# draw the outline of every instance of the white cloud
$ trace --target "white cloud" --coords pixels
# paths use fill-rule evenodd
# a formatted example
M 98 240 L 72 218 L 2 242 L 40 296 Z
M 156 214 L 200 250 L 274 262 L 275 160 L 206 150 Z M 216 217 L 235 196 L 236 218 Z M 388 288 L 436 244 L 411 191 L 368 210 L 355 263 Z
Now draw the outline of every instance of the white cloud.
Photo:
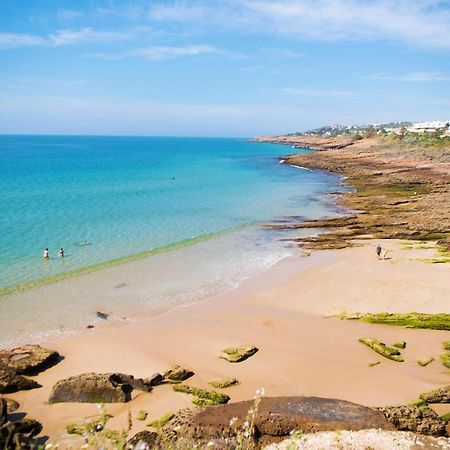
M 128 32 L 97 31 L 89 27 L 88 27 L 77 30 L 61 30 L 54 34 L 51 34 L 48 38 L 49 44 L 53 46 L 60 46 L 80 44 L 89 42 L 100 43 L 129 39 L 133 36 Z
M 183 57 L 191 57 L 212 54 L 224 54 L 225 51 L 216 47 L 208 45 L 191 45 L 187 46 L 151 46 L 133 49 L 129 51 L 121 53 L 96 53 L 86 54 L 85 57 L 97 58 L 107 60 L 120 60 L 131 57 L 139 57 L 154 61 L 168 60 Z
M 140 34 L 148 31 L 148 28 L 137 28 L 125 31 L 99 31 L 89 27 L 78 29 L 72 29 L 60 30 L 52 34 L 45 36 L 41 36 L 29 34 L 17 33 L 0 33 L 0 49 L 8 49 L 21 47 L 40 46 L 54 47 L 65 46 L 89 43 L 113 43 L 119 41 L 129 40 L 135 38 Z
M 66 9 L 58 9 L 56 13 L 56 16 L 59 21 L 69 21 L 71 20 L 80 18 L 85 16 L 85 13 L 81 11 L 70 10 Z
M 293 88 L 288 87 L 284 88 L 278 89 L 278 91 L 288 95 L 311 96 L 325 97 L 344 98 L 348 98 L 357 95 L 353 92 L 342 90 L 337 90 L 317 89 L 313 88 L 311 89 Z
M 431 0 L 399 0 L 395 1 L 385 0 L 219 0 L 214 2 L 202 1 L 190 1 L 154 4 L 150 9 L 150 18 L 164 22 L 186 23 L 191 26 L 195 23 L 198 28 L 215 27 L 234 29 L 247 33 L 276 33 L 313 40 L 332 41 L 354 40 L 359 41 L 399 41 L 409 45 L 427 48 L 450 48 L 450 9 L 447 1 Z
M 392 75 L 374 74 L 365 78 L 375 80 L 383 80 L 405 82 L 435 82 L 450 81 L 450 77 L 442 74 L 438 72 L 413 72 L 400 75 Z
M 19 47 L 24 47 L 45 45 L 47 39 L 37 36 L 28 34 L 14 33 L 0 33 L 0 49 L 7 49 Z

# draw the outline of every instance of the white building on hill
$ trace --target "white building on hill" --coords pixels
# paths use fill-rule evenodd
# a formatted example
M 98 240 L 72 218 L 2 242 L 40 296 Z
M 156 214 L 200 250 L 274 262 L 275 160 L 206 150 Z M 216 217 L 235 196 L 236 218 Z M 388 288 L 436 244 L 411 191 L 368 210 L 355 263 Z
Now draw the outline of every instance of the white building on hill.
M 411 125 L 411 126 L 407 128 L 407 131 L 417 133 L 432 132 L 441 131 L 449 127 L 449 121 L 434 121 L 430 122 L 425 122 L 415 123 Z

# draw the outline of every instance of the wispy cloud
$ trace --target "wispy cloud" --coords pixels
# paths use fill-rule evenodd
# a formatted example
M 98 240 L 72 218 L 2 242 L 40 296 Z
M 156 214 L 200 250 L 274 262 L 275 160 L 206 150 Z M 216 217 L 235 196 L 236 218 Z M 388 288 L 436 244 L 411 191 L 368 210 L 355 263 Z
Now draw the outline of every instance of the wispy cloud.
M 290 95 L 307 96 L 330 97 L 339 98 L 346 98 L 353 97 L 357 95 L 356 93 L 350 91 L 340 90 L 333 90 L 310 88 L 300 88 L 284 87 L 286 88 L 277 89 L 277 91 L 286 94 Z
M 437 72 L 413 72 L 400 75 L 373 74 L 366 77 L 366 79 L 375 80 L 383 80 L 403 82 L 441 82 L 450 81 L 450 76 Z
M 81 18 L 85 16 L 85 13 L 81 11 L 72 10 L 64 9 L 58 9 L 56 12 L 56 16 L 59 21 L 68 21 Z
M 191 57 L 212 54 L 222 54 L 226 53 L 224 50 L 210 45 L 191 45 L 187 46 L 151 46 L 133 49 L 132 50 L 120 53 L 101 53 L 103 52 L 92 53 L 84 55 L 86 57 L 96 58 L 106 60 L 120 60 L 132 57 L 138 57 L 154 61 L 168 60 L 183 57 Z
M 39 36 L 29 34 L 17 33 L 0 33 L 0 49 L 7 49 L 19 47 L 24 47 L 46 45 L 46 39 Z
M 43 36 L 19 33 L 0 33 L 0 49 L 8 49 L 20 47 L 41 46 L 55 47 L 91 43 L 108 43 L 132 39 L 138 35 L 144 29 L 137 29 L 125 31 L 100 31 L 89 27 L 78 29 L 72 29 L 60 30 L 52 34 Z
M 395 1 L 383 0 L 378 1 L 372 0 L 218 0 L 213 2 L 199 0 L 168 3 L 153 3 L 149 13 L 153 20 L 167 22 L 194 24 L 202 28 L 208 27 L 237 28 L 246 33 L 258 32 L 273 33 L 295 36 L 311 40 L 334 41 L 352 40 L 373 41 L 385 40 L 402 42 L 412 46 L 426 48 L 450 48 L 450 9 L 447 1 L 431 0 L 399 0 Z

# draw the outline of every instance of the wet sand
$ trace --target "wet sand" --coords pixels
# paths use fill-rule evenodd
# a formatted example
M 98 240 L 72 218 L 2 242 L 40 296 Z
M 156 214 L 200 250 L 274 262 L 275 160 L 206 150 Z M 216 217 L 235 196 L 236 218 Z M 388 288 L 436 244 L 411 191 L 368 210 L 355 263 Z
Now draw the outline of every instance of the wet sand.
M 269 270 L 244 282 L 237 288 L 194 305 L 182 307 L 129 324 L 113 324 L 91 330 L 83 334 L 41 343 L 60 352 L 66 359 L 36 377 L 42 388 L 9 395 L 21 402 L 21 409 L 44 424 L 43 433 L 49 435 L 51 440 L 76 446 L 80 441 L 65 433 L 65 425 L 99 413 L 95 404 L 46 404 L 52 385 L 60 379 L 81 373 L 118 371 L 141 377 L 164 371 L 174 364 L 180 364 L 196 373 L 186 384 L 210 389 L 209 381 L 226 377 L 236 377 L 242 384 L 225 390 L 234 402 L 252 398 L 258 388 L 264 387 L 267 395 L 313 395 L 344 399 L 370 406 L 397 405 L 415 400 L 420 393 L 447 384 L 450 372 L 439 361 L 443 341 L 449 339 L 449 333 L 444 331 L 405 329 L 322 317 L 341 312 L 387 311 L 404 312 L 449 312 L 450 286 L 448 282 L 450 268 L 449 264 L 430 264 L 419 260 L 433 255 L 433 249 L 404 250 L 398 241 L 383 242 L 391 259 L 379 262 L 374 254 L 377 241 L 366 241 L 364 246 L 335 251 L 317 252 L 308 257 L 286 258 Z M 191 405 L 191 396 L 173 392 L 169 385 L 156 387 L 152 393 L 134 392 L 134 399 L 127 404 L 107 405 L 107 410 L 115 417 L 109 421 L 109 428 L 125 428 L 129 410 L 134 418 L 141 409 L 148 410 L 150 420 Z M 361 336 L 375 337 L 389 344 L 399 340 L 407 341 L 404 364 L 387 360 L 358 342 Z M 224 347 L 255 344 L 260 351 L 245 362 L 233 365 L 217 357 Z M 436 360 L 427 367 L 420 367 L 416 361 L 434 356 Z M 131 434 L 145 428 L 145 423 L 134 420 Z M 377 366 L 369 367 L 369 363 L 378 362 Z

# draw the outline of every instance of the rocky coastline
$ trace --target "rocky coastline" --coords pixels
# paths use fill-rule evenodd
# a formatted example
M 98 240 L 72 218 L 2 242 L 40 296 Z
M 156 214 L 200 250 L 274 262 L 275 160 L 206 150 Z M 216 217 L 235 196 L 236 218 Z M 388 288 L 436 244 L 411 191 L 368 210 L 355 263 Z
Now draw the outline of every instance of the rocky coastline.
M 345 177 L 346 183 L 352 188 L 351 192 L 338 196 L 337 202 L 352 212 L 342 217 L 304 222 L 269 225 L 275 228 L 319 228 L 328 230 L 314 238 L 303 238 L 298 240 L 300 246 L 309 249 L 335 249 L 355 245 L 355 240 L 371 238 L 378 239 L 400 239 L 437 242 L 442 252 L 442 262 L 448 262 L 450 245 L 450 149 L 390 142 L 386 138 L 374 137 L 357 139 L 353 137 L 341 136 L 330 138 L 298 136 L 280 136 L 267 138 L 255 138 L 260 142 L 269 142 L 316 150 L 315 152 L 294 154 L 283 158 L 283 163 L 291 165 L 337 173 Z

